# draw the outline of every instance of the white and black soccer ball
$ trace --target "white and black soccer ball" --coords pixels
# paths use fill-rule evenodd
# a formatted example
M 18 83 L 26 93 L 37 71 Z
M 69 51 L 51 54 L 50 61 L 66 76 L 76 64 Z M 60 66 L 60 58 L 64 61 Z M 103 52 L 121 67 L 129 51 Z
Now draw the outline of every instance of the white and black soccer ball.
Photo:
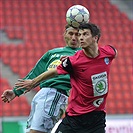
M 68 24 L 74 27 L 79 27 L 81 23 L 82 24 L 87 23 L 89 22 L 90 14 L 86 7 L 85 7 L 81 5 L 75 5 L 71 7 L 67 10 L 66 16 L 66 20 Z

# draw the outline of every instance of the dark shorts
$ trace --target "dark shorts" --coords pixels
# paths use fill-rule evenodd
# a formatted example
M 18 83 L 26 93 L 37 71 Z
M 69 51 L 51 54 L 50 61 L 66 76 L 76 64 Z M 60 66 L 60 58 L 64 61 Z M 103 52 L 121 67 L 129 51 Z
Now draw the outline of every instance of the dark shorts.
M 101 111 L 95 111 L 93 112 L 92 112 L 78 116 L 68 116 L 66 113 L 66 116 L 62 121 L 58 127 L 55 133 L 105 133 L 105 126 L 106 128 L 105 121 L 106 123 L 105 116 L 105 112 Z

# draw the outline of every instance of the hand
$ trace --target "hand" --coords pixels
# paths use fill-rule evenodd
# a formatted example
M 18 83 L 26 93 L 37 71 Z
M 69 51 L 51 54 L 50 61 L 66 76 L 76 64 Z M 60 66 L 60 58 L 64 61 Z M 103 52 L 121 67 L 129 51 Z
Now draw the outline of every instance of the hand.
M 14 92 L 12 91 L 14 90 L 5 90 L 1 96 L 3 102 L 6 102 L 4 103 L 8 102 L 8 103 L 13 100 L 16 96 Z
M 70 56 L 62 56 L 60 59 L 61 63 L 62 62 Z
M 27 89 L 23 92 L 26 93 L 30 91 L 30 90 L 34 88 L 34 86 L 32 84 L 32 80 L 29 79 L 29 80 L 18 79 L 18 81 L 19 82 L 15 83 L 15 87 L 16 87 L 18 88 L 15 90 Z

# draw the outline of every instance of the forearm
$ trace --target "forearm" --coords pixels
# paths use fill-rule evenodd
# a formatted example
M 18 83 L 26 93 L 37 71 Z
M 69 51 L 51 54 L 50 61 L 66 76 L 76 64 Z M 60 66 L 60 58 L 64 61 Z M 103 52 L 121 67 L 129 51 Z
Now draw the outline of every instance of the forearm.
M 27 74 L 28 75 L 23 78 L 25 80 L 33 79 L 39 75 L 40 73 L 40 69 L 37 65 L 37 68 L 36 66 Z M 20 95 L 24 94 L 24 93 L 26 90 L 26 88 L 24 88 L 20 90 L 18 90 L 18 87 L 14 87 L 13 89 L 13 93 L 14 92 L 16 96 L 20 96 Z
M 30 90 L 38 86 L 40 83 L 41 82 L 52 77 L 53 77 L 58 74 L 56 69 L 52 69 L 54 70 L 50 70 L 43 73 L 36 77 L 37 78 L 25 80 L 23 79 L 19 79 L 17 83 L 15 83 L 15 87 L 17 87 L 16 91 L 19 90 L 23 90 L 25 88 L 27 89 L 23 92 L 26 93 L 30 91 Z
M 31 71 L 23 78 L 24 80 L 33 79 L 45 71 L 46 71 L 44 68 L 45 65 L 48 59 L 46 58 L 48 57 L 46 53 L 45 55 L 42 56 Z M 19 96 L 23 94 L 26 90 L 26 88 L 24 88 L 20 90 L 18 90 L 18 87 L 14 87 L 13 90 L 16 96 Z
M 43 73 L 37 77 L 32 80 L 32 85 L 34 88 L 39 85 L 39 83 L 43 81 L 48 79 L 57 75 L 57 70 L 55 69 L 51 70 L 50 70 Z
M 23 94 L 25 90 L 24 89 L 22 90 L 17 90 L 16 91 L 17 87 L 15 87 L 14 86 L 13 91 L 17 97 L 18 96 L 19 96 Z

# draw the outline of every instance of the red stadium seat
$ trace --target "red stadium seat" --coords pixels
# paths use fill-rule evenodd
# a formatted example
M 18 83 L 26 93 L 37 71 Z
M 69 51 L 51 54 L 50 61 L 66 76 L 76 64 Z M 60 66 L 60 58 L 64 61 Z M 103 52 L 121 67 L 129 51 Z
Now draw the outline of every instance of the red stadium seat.
M 19 39 L 23 40 L 23 44 L 2 44 L 0 47 L 2 49 L 1 55 L 3 63 L 10 66 L 12 71 L 19 74 L 20 77 L 24 77 L 32 68 L 40 57 L 48 50 L 55 47 L 64 46 L 63 33 L 64 25 L 66 25 L 65 14 L 68 8 L 75 3 L 81 3 L 79 0 L 71 1 L 73 0 L 67 0 L 67 2 L 61 1 L 59 2 L 55 0 L 52 3 L 48 0 L 38 0 L 38 2 L 23 1 L 15 0 L 16 1 L 6 0 L 7 1 L 1 0 L 5 2 L 3 2 L 3 10 L 0 10 L 1 19 L 2 25 L 0 28 L 5 29 L 8 39 L 13 41 Z M 93 0 L 82 0 L 82 4 L 88 8 L 90 12 L 90 21 L 95 23 L 100 26 L 102 31 L 100 43 L 101 45 L 108 44 L 114 45 L 118 51 L 118 55 L 116 59 L 112 65 L 110 79 L 110 92 L 107 102 L 107 114 L 116 114 L 120 113 L 122 114 L 126 113 L 130 115 L 132 103 L 130 99 L 130 89 L 133 81 L 132 74 L 132 45 L 132 31 L 130 26 L 133 22 L 123 13 L 121 13 L 117 7 L 111 4 L 110 4 L 109 0 L 101 0 L 96 2 Z M 9 106 L 1 104 L 3 105 L 6 113 L 2 115 L 11 115 L 13 112 L 13 107 Z M 14 105 L 14 112 L 17 113 L 12 115 L 20 115 L 19 111 L 17 110 L 20 103 L 16 100 L 11 104 Z M 24 110 L 27 105 L 26 99 L 22 108 Z M 26 113 L 21 115 L 28 115 L 28 110 L 25 110 Z M 125 102 L 124 102 L 123 98 L 130 100 Z M 10 107 L 12 112 L 8 112 Z
M 0 100 L 0 116 L 25 116 L 29 115 L 30 107 L 25 97 L 24 96 L 20 96 L 22 97 L 16 98 L 14 100 L 9 103 L 5 103 Z M 4 90 L 9 89 L 11 89 L 11 87 L 6 79 L 4 79 L 0 78 L 1 89 L 0 87 L 1 94 L 2 94 Z

